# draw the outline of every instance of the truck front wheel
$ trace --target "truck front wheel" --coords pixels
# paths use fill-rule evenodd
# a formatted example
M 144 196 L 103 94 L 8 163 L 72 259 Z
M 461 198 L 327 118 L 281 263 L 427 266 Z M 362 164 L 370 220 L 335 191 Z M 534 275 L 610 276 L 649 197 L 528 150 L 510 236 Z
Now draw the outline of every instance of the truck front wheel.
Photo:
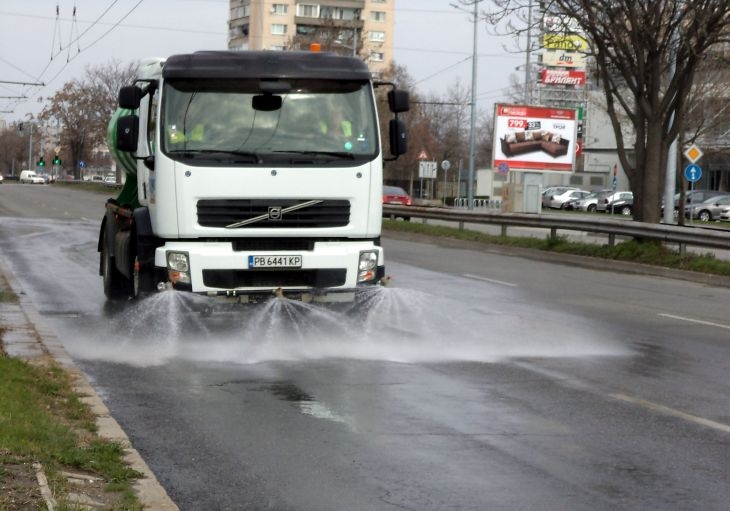
M 107 298 L 111 300 L 119 300 L 129 298 L 130 283 L 117 269 L 109 251 L 106 235 L 102 241 L 101 262 L 104 292 Z

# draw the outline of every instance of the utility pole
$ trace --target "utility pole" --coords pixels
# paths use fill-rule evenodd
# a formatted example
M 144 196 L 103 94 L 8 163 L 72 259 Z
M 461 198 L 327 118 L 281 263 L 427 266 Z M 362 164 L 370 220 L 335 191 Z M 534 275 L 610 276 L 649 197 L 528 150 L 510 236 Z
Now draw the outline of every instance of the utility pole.
M 32 164 L 32 159 L 33 137 L 33 124 L 31 121 L 30 126 L 29 147 L 28 166 L 28 170 L 34 170 L 34 166 Z
M 462 0 L 462 5 L 469 5 L 473 6 L 472 18 L 473 28 L 472 70 L 471 102 L 470 125 L 469 148 L 469 165 L 468 172 L 467 193 L 468 209 L 473 209 L 474 190 L 475 158 L 476 116 L 476 98 L 477 76 L 477 37 L 478 15 L 478 5 L 482 0 L 471 0 L 471 2 L 466 3 Z M 450 5 L 460 10 L 465 10 L 458 4 L 451 3 Z
M 528 20 L 526 36 L 526 52 L 525 69 L 524 100 L 526 105 L 530 105 L 532 101 L 531 86 L 531 50 L 532 42 L 531 37 L 532 15 L 532 0 L 530 0 L 528 6 Z

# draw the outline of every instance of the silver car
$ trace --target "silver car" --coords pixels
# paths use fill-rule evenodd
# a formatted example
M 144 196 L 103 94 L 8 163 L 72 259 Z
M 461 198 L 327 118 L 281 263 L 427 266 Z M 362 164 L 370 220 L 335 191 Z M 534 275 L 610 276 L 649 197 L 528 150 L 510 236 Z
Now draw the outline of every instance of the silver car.
M 616 191 L 603 196 L 598 201 L 596 205 L 596 211 L 601 212 L 610 212 L 610 205 L 614 204 L 618 201 L 633 200 L 633 193 L 629 191 Z
M 720 219 L 723 209 L 730 207 L 730 195 L 723 196 L 717 196 L 707 199 L 703 202 L 697 204 L 693 204 L 685 206 L 685 218 L 697 219 L 703 222 L 706 222 Z
M 596 211 L 596 206 L 598 201 L 604 197 L 611 194 L 613 192 L 610 190 L 599 190 L 591 193 L 581 200 L 575 205 L 574 209 L 579 211 L 594 212 Z

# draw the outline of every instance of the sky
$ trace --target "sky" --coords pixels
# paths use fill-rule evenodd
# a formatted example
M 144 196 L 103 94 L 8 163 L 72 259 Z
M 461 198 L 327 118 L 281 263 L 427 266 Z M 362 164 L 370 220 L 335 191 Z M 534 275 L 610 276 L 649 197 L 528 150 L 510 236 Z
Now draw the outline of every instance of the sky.
M 14 122 L 39 113 L 43 106 L 42 99 L 52 96 L 66 81 L 83 77 L 87 67 L 106 64 L 115 59 L 124 64 L 146 58 L 203 50 L 227 49 L 228 0 L 1 0 L 0 5 L 0 120 Z M 458 82 L 466 89 L 470 89 L 472 77 L 473 25 L 470 14 L 472 7 L 456 8 L 457 0 L 390 0 L 395 2 L 395 37 L 393 48 L 395 62 L 406 67 L 421 94 L 442 96 Z M 494 102 L 505 100 L 510 77 L 524 61 L 524 53 L 518 53 L 511 38 L 489 35 L 486 23 L 477 24 L 477 104 L 479 109 L 491 110 Z M 12 84 L 3 82 L 25 82 L 32 85 Z M 27 96 L 26 100 L 7 96 Z M 490 0 L 482 1 L 485 8 Z

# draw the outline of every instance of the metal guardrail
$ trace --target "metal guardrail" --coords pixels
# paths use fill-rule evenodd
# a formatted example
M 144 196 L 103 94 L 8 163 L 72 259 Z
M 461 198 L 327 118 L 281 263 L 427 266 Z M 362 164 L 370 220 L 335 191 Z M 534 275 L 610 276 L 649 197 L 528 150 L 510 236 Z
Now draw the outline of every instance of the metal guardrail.
M 668 243 L 678 244 L 680 253 L 684 256 L 687 246 L 694 246 L 730 250 L 730 231 L 684 226 L 645 223 L 626 219 L 618 220 L 593 217 L 564 214 L 550 215 L 500 212 L 427 207 L 383 205 L 384 216 L 394 215 L 401 216 L 405 213 L 412 218 L 433 219 L 458 223 L 459 229 L 463 230 L 466 223 L 500 225 L 502 235 L 507 235 L 507 227 L 529 227 L 549 230 L 551 238 L 557 238 L 557 230 L 565 230 L 607 234 L 609 239 L 608 244 L 613 247 L 616 236 L 650 239 Z
M 476 209 L 502 209 L 502 201 L 499 199 L 494 199 L 472 198 L 472 207 Z M 469 205 L 469 199 L 462 197 L 458 197 L 454 199 L 454 207 L 459 208 L 467 208 Z

